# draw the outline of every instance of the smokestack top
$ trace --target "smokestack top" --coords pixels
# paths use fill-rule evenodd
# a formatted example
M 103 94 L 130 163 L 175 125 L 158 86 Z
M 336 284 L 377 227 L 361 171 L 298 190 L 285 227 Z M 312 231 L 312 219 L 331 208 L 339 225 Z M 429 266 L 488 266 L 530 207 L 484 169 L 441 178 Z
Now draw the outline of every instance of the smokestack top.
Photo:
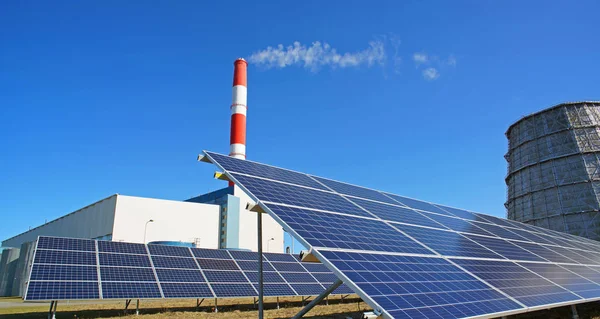
M 244 62 L 242 63 L 245 63 L 247 66 L 248 62 L 243 58 L 239 58 L 234 61 L 234 65 Z
M 243 58 L 239 58 L 234 61 L 234 71 L 233 86 L 241 85 L 247 87 L 247 64 L 248 64 Z

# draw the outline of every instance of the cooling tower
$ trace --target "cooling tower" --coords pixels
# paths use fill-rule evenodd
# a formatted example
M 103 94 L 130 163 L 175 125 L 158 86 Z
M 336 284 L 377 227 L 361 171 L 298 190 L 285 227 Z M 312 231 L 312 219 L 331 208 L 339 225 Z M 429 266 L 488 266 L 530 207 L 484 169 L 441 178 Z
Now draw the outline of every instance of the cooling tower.
M 509 127 L 506 133 L 508 140 L 508 152 L 505 156 L 508 163 L 508 173 L 506 178 L 507 190 L 507 217 L 510 219 L 595 240 L 600 240 L 600 102 L 575 102 L 560 104 L 524 117 Z

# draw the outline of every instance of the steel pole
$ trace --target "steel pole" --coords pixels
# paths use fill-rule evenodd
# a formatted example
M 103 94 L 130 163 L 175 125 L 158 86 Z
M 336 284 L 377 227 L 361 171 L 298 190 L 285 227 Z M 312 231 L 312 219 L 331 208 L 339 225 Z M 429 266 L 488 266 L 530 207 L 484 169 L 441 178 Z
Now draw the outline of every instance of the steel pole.
M 257 227 L 258 247 L 259 279 L 258 296 L 259 300 L 258 309 L 258 319 L 264 319 L 263 310 L 263 266 L 262 235 L 262 213 L 258 212 L 257 215 Z

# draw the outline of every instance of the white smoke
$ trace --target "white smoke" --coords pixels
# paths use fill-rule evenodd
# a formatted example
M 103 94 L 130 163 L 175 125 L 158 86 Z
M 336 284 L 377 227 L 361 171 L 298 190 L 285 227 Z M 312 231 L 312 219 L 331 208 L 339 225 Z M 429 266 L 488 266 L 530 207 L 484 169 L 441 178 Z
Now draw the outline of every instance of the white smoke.
M 267 68 L 283 68 L 294 65 L 299 65 L 312 71 L 315 72 L 324 67 L 338 68 L 357 67 L 363 65 L 370 67 L 374 65 L 384 65 L 386 60 L 386 54 L 383 41 L 373 41 L 369 42 L 369 47 L 361 51 L 350 53 L 347 52 L 342 54 L 338 53 L 336 49 L 331 47 L 328 43 L 322 43 L 318 41 L 308 47 L 298 42 L 294 42 L 293 45 L 285 47 L 281 44 L 274 48 L 270 46 L 263 50 L 254 53 L 248 59 L 251 63 L 263 66 Z

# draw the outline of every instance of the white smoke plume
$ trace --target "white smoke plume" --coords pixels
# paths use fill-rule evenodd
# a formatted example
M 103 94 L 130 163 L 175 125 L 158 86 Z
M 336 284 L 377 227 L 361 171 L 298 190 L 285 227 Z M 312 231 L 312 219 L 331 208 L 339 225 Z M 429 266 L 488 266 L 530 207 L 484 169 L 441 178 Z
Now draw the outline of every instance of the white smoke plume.
M 281 44 L 276 47 L 268 47 L 251 55 L 248 59 L 252 64 L 262 65 L 267 68 L 284 68 L 289 66 L 298 65 L 315 72 L 324 67 L 339 68 L 356 67 L 364 65 L 370 67 L 374 65 L 384 65 L 386 60 L 386 53 L 383 41 L 373 41 L 369 42 L 369 47 L 361 51 L 351 53 L 347 52 L 342 54 L 338 53 L 336 49 L 331 47 L 328 43 L 322 43 L 318 41 L 308 47 L 298 42 L 294 42 L 292 45 L 285 47 Z

